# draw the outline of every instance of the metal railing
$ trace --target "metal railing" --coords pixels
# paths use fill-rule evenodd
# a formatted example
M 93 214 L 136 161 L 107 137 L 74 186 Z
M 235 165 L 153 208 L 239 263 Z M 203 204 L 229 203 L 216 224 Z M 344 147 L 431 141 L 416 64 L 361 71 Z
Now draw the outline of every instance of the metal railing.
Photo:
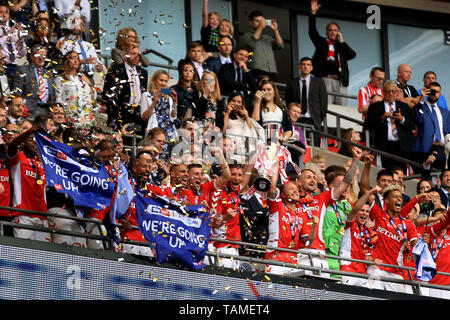
M 315 134 L 330 138 L 336 140 L 343 142 L 350 145 L 355 146 L 361 149 L 369 151 L 375 154 L 379 154 L 381 156 L 415 167 L 422 168 L 423 164 L 401 157 L 392 154 L 376 149 L 364 145 L 358 144 L 353 142 L 322 131 L 317 130 L 312 126 L 299 123 L 293 123 L 300 127 L 305 127 L 305 133 L 309 138 L 310 141 L 314 141 L 313 136 Z M 435 168 L 431 167 L 431 172 L 440 172 Z M 310 145 L 314 145 L 313 143 Z
M 307 255 L 310 260 L 310 265 L 296 264 L 276 260 L 264 259 L 248 256 L 236 255 L 207 251 L 206 257 L 215 257 L 213 265 L 218 266 L 219 258 L 226 258 L 238 261 L 248 262 L 252 264 L 269 265 L 281 266 L 300 270 L 298 273 L 291 273 L 291 276 L 303 276 L 305 270 L 311 271 L 315 276 L 320 277 L 322 273 L 333 275 L 352 277 L 354 278 L 373 279 L 370 275 L 343 271 L 339 270 L 321 268 L 313 265 L 312 258 L 315 257 L 360 263 L 370 266 L 375 264 L 374 262 L 319 253 L 304 252 L 303 249 L 297 250 L 273 247 L 261 244 L 221 239 L 212 237 L 209 241 L 213 241 L 247 247 L 254 247 L 251 251 L 258 252 L 262 255 L 267 250 L 273 250 L 281 252 L 288 252 L 301 255 Z M 0 221 L 0 234 L 4 235 L 3 230 L 4 226 L 19 227 L 19 228 L 51 233 L 78 237 L 88 239 L 100 240 L 107 244 L 104 248 L 108 249 L 112 249 L 112 240 L 105 235 L 96 235 L 58 229 L 20 224 L 12 222 Z M 446 291 L 450 290 L 450 286 L 442 286 L 419 281 L 413 279 L 412 272 L 414 268 L 396 265 L 385 264 L 381 264 L 381 266 L 394 268 L 403 270 L 407 272 L 409 276 L 409 280 L 386 277 L 377 277 L 377 280 L 407 285 L 411 286 L 415 295 L 422 295 L 421 287 L 432 288 Z M 64 216 L 53 213 L 48 213 L 2 206 L 0 206 L 0 209 L 50 217 L 95 223 L 98 224 L 100 231 L 102 223 L 97 220 L 72 216 Z M 147 242 L 127 240 L 120 239 L 122 244 L 131 244 L 143 246 L 149 246 Z M 450 273 L 437 271 L 437 275 L 450 276 Z M 140 229 L 136 226 L 132 226 L 132 229 Z M 339 281 L 339 279 L 333 278 L 329 279 Z M 119 224 L 116 226 L 120 227 L 123 225 Z

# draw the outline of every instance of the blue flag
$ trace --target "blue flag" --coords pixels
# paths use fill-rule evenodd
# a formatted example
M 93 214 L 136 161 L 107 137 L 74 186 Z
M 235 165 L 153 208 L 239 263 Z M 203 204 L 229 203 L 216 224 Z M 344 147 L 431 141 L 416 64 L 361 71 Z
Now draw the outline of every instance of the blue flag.
M 415 278 L 419 280 L 427 282 L 433 279 L 437 271 L 436 265 L 430 252 L 427 243 L 420 238 L 417 243 L 414 247 L 412 251 L 413 255 L 416 265 L 416 269 Z
M 128 171 L 125 165 L 120 161 L 118 173 L 118 182 L 116 194 L 114 201 L 110 210 L 110 222 L 115 223 L 117 219 L 125 215 L 134 197 L 134 191 L 129 180 L 129 176 Z
M 106 215 L 103 221 L 105 227 L 107 231 L 108 236 L 118 245 L 120 244 L 120 238 L 119 240 L 120 233 L 116 225 L 117 219 L 125 215 L 134 197 L 134 191 L 129 180 L 128 170 L 121 160 L 120 162 L 118 173 L 118 180 L 116 194 L 112 205 L 108 215 Z
M 161 263 L 169 262 L 178 263 L 195 270 L 204 268 L 203 259 L 206 253 L 210 236 L 210 229 L 209 212 L 202 206 L 183 207 L 175 203 L 169 201 L 161 197 L 152 198 L 147 196 L 139 190 L 136 190 L 136 195 L 135 200 L 137 217 L 140 230 L 144 237 L 154 249 L 156 245 L 157 261 Z
M 103 209 L 109 206 L 114 192 L 114 182 L 109 180 L 109 175 L 105 167 L 102 165 L 98 167 L 91 163 L 90 159 L 85 155 L 81 154 L 70 146 L 50 139 L 41 130 L 35 133 L 35 138 L 42 161 L 46 175 L 46 181 L 47 185 L 55 188 L 58 192 L 67 194 L 73 199 L 75 207 L 86 208 Z

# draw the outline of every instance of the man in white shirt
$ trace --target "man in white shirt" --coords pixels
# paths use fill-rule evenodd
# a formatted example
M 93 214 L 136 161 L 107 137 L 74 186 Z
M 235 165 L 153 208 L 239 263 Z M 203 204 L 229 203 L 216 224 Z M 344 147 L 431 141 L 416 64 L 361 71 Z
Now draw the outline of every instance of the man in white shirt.
M 105 70 L 104 65 L 100 61 L 95 48 L 93 44 L 89 42 L 82 39 L 82 34 L 86 31 L 86 27 L 84 18 L 78 18 L 71 31 L 71 35 L 63 38 L 58 41 L 61 45 L 60 50 L 63 56 L 68 52 L 74 51 L 80 54 L 80 62 L 82 66 L 83 70 L 88 76 L 92 76 L 95 71 L 100 72 Z
M 389 154 L 408 159 L 411 157 L 411 144 L 413 137 L 413 131 L 415 126 L 410 109 L 407 104 L 400 101 L 396 101 L 396 96 L 397 86 L 396 82 L 392 80 L 388 80 L 384 85 L 383 90 L 385 100 L 370 104 L 367 115 L 363 126 L 368 130 L 372 131 L 374 135 L 374 147 Z M 386 156 L 382 155 L 381 160 L 383 168 L 389 168 L 395 165 L 399 165 L 405 172 L 406 168 L 406 163 L 402 161 L 398 161 Z
M 91 18 L 91 6 L 89 0 L 54 0 L 54 7 L 61 23 L 61 27 L 64 29 L 73 29 L 74 18 L 79 17 L 84 17 L 86 25 L 89 25 Z

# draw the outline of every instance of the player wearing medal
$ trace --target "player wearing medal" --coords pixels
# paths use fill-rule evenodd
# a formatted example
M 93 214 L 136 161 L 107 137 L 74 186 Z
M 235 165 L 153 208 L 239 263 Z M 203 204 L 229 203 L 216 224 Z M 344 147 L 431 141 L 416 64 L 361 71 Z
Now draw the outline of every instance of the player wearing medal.
M 244 172 L 244 168 L 240 165 L 229 165 L 230 177 L 219 192 L 214 192 L 210 193 L 211 200 L 210 205 L 216 202 L 222 202 L 221 209 L 217 208 L 217 211 L 211 213 L 211 215 L 217 214 L 216 225 L 212 226 L 212 237 L 219 239 L 223 239 L 233 241 L 241 241 L 240 224 L 240 214 L 242 213 L 241 198 L 241 191 L 245 189 L 248 182 L 245 177 Z M 239 245 L 217 241 L 214 241 L 209 248 L 214 251 L 237 256 L 239 255 Z M 224 258 L 219 261 L 219 265 L 229 266 L 235 269 L 239 268 L 239 261 Z M 210 209 L 215 210 L 214 208 L 210 207 Z
M 445 209 L 436 209 L 433 216 L 440 219 L 438 221 L 429 226 L 425 227 L 425 232 L 431 235 L 429 245 L 430 252 L 436 264 L 437 271 L 446 273 L 450 273 L 450 230 L 449 226 L 450 222 L 449 211 L 446 212 Z M 433 279 L 428 282 L 431 284 L 450 286 L 450 276 L 436 274 Z M 429 295 L 433 297 L 450 299 L 450 291 L 431 288 L 429 288 Z
M 46 180 L 44 168 L 38 155 L 37 145 L 34 136 L 34 132 L 40 129 L 41 123 L 34 123 L 32 127 L 18 136 L 8 145 L 7 154 L 10 167 L 13 191 L 12 207 L 42 212 L 47 212 L 46 194 L 45 185 Z M 19 212 L 13 212 L 14 217 L 13 222 L 20 224 L 43 227 L 48 228 L 48 221 L 46 217 L 38 215 Z M 50 233 L 21 228 L 14 228 L 13 232 L 15 237 L 42 241 L 51 242 Z
M 310 195 L 304 194 L 302 199 L 295 183 L 291 182 L 284 184 L 279 189 L 276 187 L 277 173 L 272 178 L 272 184 L 268 194 L 269 217 L 269 238 L 267 244 L 266 255 L 266 259 L 275 260 L 297 264 L 297 253 L 293 252 L 275 250 L 269 248 L 283 248 L 297 251 L 301 242 L 311 243 L 315 237 L 318 220 L 317 216 L 312 217 L 312 224 L 310 228 L 304 228 L 304 221 L 300 214 L 300 209 L 302 204 L 311 201 Z M 269 273 L 282 275 L 297 271 L 297 268 L 287 267 L 267 264 L 265 272 Z
M 377 234 L 374 227 L 374 223 L 369 218 L 370 208 L 369 197 L 380 192 L 381 188 L 379 186 L 375 186 L 359 199 L 354 205 L 351 212 L 348 216 L 344 234 L 341 243 L 339 254 L 340 257 L 361 260 L 374 261 L 372 256 L 373 248 L 378 238 Z M 364 263 L 344 260 L 340 260 L 340 270 L 342 271 L 366 274 L 367 265 Z M 346 284 L 362 286 L 367 286 L 367 279 L 363 278 L 347 276 L 342 276 L 342 283 Z
M 161 197 L 165 197 L 168 199 L 173 200 L 184 206 L 190 206 L 196 203 L 195 197 L 191 190 L 188 187 L 188 168 L 186 164 L 182 163 L 175 163 L 170 166 L 170 173 L 169 171 L 170 180 L 169 184 L 161 186 L 151 185 L 147 186 L 150 193 Z
M 308 243 L 302 242 L 299 248 L 301 248 L 298 259 L 299 265 L 304 265 L 328 269 L 328 260 L 322 255 L 325 255 L 325 245 L 323 237 L 323 229 L 324 217 L 326 212 L 326 208 L 341 197 L 352 183 L 357 171 L 357 166 L 362 154 L 362 150 L 356 147 L 352 149 L 353 155 L 352 162 L 343 179 L 331 189 L 320 193 L 314 196 L 312 200 L 308 203 L 303 203 L 300 210 L 303 221 L 306 228 L 310 227 L 314 216 L 319 218 L 318 226 L 316 229 L 316 233 L 313 243 Z M 303 170 L 301 174 L 297 179 L 296 183 L 300 186 L 301 191 L 311 196 L 316 188 L 317 178 L 313 172 L 309 170 Z M 310 270 L 305 270 L 305 274 L 312 274 Z M 322 276 L 328 277 L 328 273 Z M 310 259 L 310 254 L 312 254 Z
M 202 183 L 202 166 L 199 164 L 191 164 L 188 166 L 189 178 L 189 187 L 196 198 L 198 204 L 204 204 L 209 209 L 211 220 L 211 236 L 215 238 L 221 239 L 239 241 L 240 235 L 236 237 L 232 223 L 236 216 L 236 210 L 232 203 L 230 198 L 225 189 L 231 177 L 231 172 L 224 156 L 223 151 L 220 147 L 215 147 L 212 151 L 212 155 L 218 158 L 221 168 L 221 175 L 212 180 Z M 237 255 L 239 254 L 234 245 L 217 241 L 210 241 L 208 248 L 209 251 Z M 224 258 L 220 258 L 218 262 L 218 266 L 222 266 L 234 268 L 239 268 L 238 261 Z M 208 264 L 209 262 L 206 258 L 205 263 Z
M 127 253 L 152 257 L 155 254 L 151 252 L 151 248 L 147 245 L 145 240 L 138 227 L 138 223 L 136 213 L 135 201 L 134 197 L 124 216 L 119 219 L 119 221 L 122 225 L 120 236 L 122 240 L 140 241 L 145 243 L 141 245 L 122 243 L 122 252 Z M 146 189 L 147 185 L 151 179 L 151 175 L 156 165 L 154 162 L 153 154 L 148 151 L 142 151 L 137 154 L 135 159 L 132 164 L 129 177 L 130 183 L 134 191 L 137 186 L 140 189 Z
M 86 233 L 90 235 L 101 236 L 107 233 L 106 229 L 102 223 L 105 217 L 109 213 L 117 195 L 118 176 L 118 172 L 120 164 L 120 160 L 113 146 L 112 142 L 108 141 L 102 141 L 96 146 L 95 155 L 95 162 L 98 164 L 103 164 L 109 176 L 108 181 L 115 183 L 114 191 L 109 205 L 105 206 L 101 209 L 93 208 L 88 208 L 83 216 L 94 221 L 91 222 L 86 222 L 85 225 Z M 105 250 L 103 241 L 91 238 L 92 239 L 87 239 L 86 244 L 88 248 Z M 76 135 L 72 137 L 72 143 L 80 143 L 82 137 Z
M 372 202 L 370 212 L 370 218 L 374 221 L 378 236 L 378 240 L 374 247 L 373 254 L 375 265 L 371 265 L 367 268 L 367 272 L 373 280 L 368 282 L 369 287 L 377 289 L 391 290 L 398 292 L 405 292 L 406 289 L 403 283 L 386 282 L 379 280 L 379 277 L 385 277 L 399 279 L 403 279 L 403 270 L 395 267 L 383 266 L 380 264 L 398 265 L 403 266 L 404 253 L 411 249 L 417 242 L 419 236 L 412 221 L 404 218 L 401 215 L 403 205 L 402 192 L 401 187 L 397 185 L 391 185 L 383 190 L 383 197 L 385 204 L 386 210 L 383 210 Z

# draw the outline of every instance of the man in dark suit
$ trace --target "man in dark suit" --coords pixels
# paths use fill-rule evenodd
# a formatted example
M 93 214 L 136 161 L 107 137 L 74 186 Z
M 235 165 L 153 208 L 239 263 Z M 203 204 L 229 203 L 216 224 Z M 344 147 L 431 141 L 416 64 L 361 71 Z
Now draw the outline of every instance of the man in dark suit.
M 220 38 L 219 45 L 218 49 L 220 54 L 216 57 L 207 58 L 206 62 L 208 70 L 214 72 L 217 76 L 220 69 L 223 64 L 231 63 L 232 59 L 231 55 L 233 51 L 233 39 L 229 36 L 223 36 Z
M 419 95 L 417 91 L 413 86 L 408 83 L 411 78 L 412 72 L 412 68 L 407 64 L 400 64 L 397 69 L 397 77 L 396 81 L 397 85 L 403 92 L 403 96 L 399 100 L 407 104 L 411 107 L 415 106 L 419 101 Z
M 446 134 L 450 133 L 450 115 L 448 110 L 437 106 L 437 102 L 441 94 L 441 87 L 439 83 L 435 82 L 430 84 L 428 88 L 422 88 L 419 101 L 412 110 L 413 118 L 417 126 L 418 131 L 416 136 L 413 141 L 411 149 L 417 162 L 423 163 L 430 154 L 434 153 L 436 159 L 432 166 L 441 170 L 445 168 L 445 163 L 444 138 Z
M 308 57 L 302 57 L 298 66 L 300 73 L 299 77 L 297 77 L 289 82 L 287 86 L 285 96 L 287 106 L 292 102 L 300 103 L 302 108 L 302 115 L 297 122 L 312 125 L 313 125 L 316 130 L 321 130 L 321 126 L 327 112 L 328 104 L 327 90 L 323 79 L 313 76 L 311 73 L 313 69 L 312 59 Z M 314 134 L 315 145 L 320 141 L 320 136 Z
M 221 93 L 226 96 L 227 96 L 236 91 L 242 92 L 246 100 L 246 107 L 251 115 L 251 95 L 257 91 L 257 83 L 249 69 L 247 64 L 248 60 L 249 49 L 244 46 L 241 47 L 237 48 L 233 55 L 233 63 L 222 65 L 219 71 L 218 77 L 220 86 Z
M 337 93 L 346 94 L 349 83 L 349 76 L 348 61 L 356 57 L 355 51 L 345 42 L 339 26 L 336 22 L 330 22 L 326 28 L 326 37 L 322 37 L 317 30 L 316 25 L 316 14 L 321 6 L 317 0 L 311 0 L 311 11 L 309 17 L 309 36 L 315 48 L 315 51 L 312 58 L 314 69 L 313 74 L 318 77 L 322 77 L 326 84 L 328 91 Z M 328 102 L 343 105 L 347 105 L 347 98 L 330 95 Z
M 438 192 L 440 196 L 441 200 L 441 203 L 445 206 L 447 210 L 450 208 L 450 198 L 449 194 L 450 190 L 450 169 L 444 169 L 441 173 L 439 177 L 440 183 L 440 187 L 438 188 Z
M 107 109 L 108 119 L 107 124 L 115 129 L 119 129 L 124 125 L 128 123 L 135 123 L 135 125 L 141 125 L 141 130 L 135 130 L 136 134 L 143 134 L 146 125 L 140 115 L 140 100 L 143 93 L 147 90 L 148 82 L 148 74 L 146 70 L 138 65 L 140 52 L 139 47 L 130 47 L 125 55 L 124 63 L 118 65 L 114 65 L 109 71 L 106 76 L 102 97 Z
M 269 210 L 265 196 L 260 192 L 255 190 L 255 193 L 249 198 L 242 199 L 242 213 L 240 216 L 240 223 L 242 241 L 250 243 L 259 244 L 263 246 L 267 245 L 267 243 L 269 236 Z M 241 255 L 245 256 L 249 256 L 257 258 L 264 258 L 264 251 L 262 254 L 255 251 L 255 247 L 250 247 L 242 246 L 240 252 Z M 252 250 L 246 250 L 248 249 L 254 249 Z
M 55 95 L 54 75 L 51 71 L 45 68 L 45 60 L 47 57 L 47 47 L 40 45 L 34 45 L 28 54 L 29 64 L 17 67 L 16 71 L 13 78 L 12 92 L 19 92 L 25 99 L 25 104 L 28 110 L 30 119 L 33 119 L 40 114 L 44 114 L 48 111 L 43 108 L 46 103 L 50 103 L 54 101 Z
M 383 90 L 385 100 L 373 103 L 369 106 L 367 117 L 364 122 L 364 127 L 374 133 L 374 144 L 375 148 L 390 154 L 405 158 L 409 158 L 411 145 L 413 134 L 414 124 L 410 109 L 407 104 L 395 100 L 396 95 L 397 85 L 392 79 L 385 82 Z M 402 162 L 398 161 L 382 156 L 381 159 L 383 168 L 388 168 L 395 165 L 401 166 L 405 172 L 406 164 Z

